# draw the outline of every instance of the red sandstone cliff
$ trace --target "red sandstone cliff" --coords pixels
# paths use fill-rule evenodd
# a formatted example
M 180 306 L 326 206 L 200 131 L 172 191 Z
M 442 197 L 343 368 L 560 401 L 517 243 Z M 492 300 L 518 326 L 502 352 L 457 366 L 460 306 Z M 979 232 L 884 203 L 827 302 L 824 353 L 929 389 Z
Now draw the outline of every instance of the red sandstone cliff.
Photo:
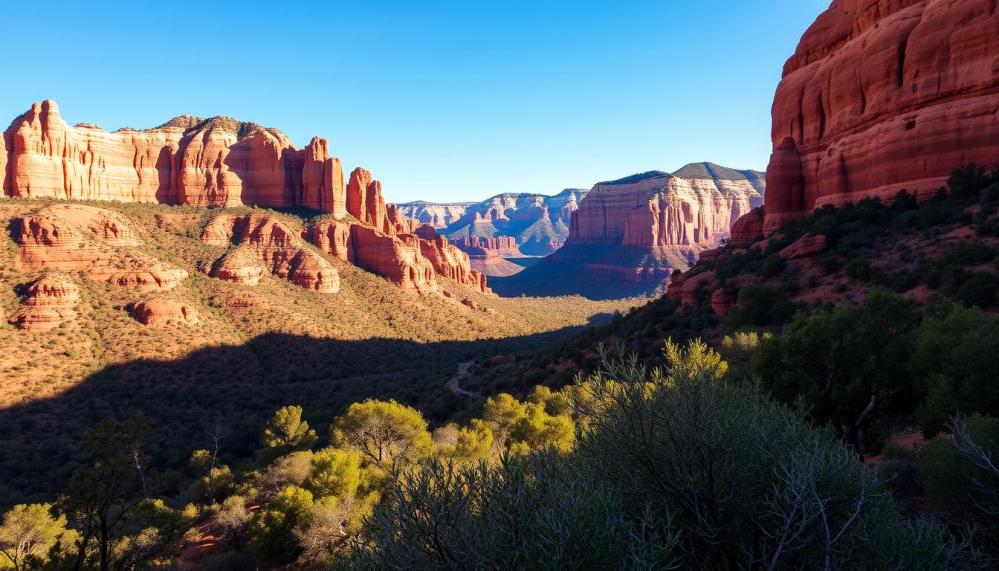
M 304 149 L 297 150 L 281 132 L 225 117 L 202 119 L 186 116 L 176 118 L 159 127 L 143 131 L 124 129 L 111 133 L 92 125 L 69 126 L 60 116 L 56 103 L 44 100 L 16 119 L 4 134 L 4 142 L 0 150 L 0 164 L 7 164 L 0 177 L 3 193 L 7 196 L 222 206 L 255 205 L 274 207 L 304 206 L 343 215 L 345 211 L 345 190 L 340 160 L 329 156 L 327 141 L 317 137 Z
M 71 127 L 60 117 L 56 103 L 44 100 L 16 119 L 0 140 L 0 187 L 6 196 L 221 206 L 254 205 L 277 208 L 303 206 L 331 213 L 334 219 L 298 233 L 269 215 L 219 215 L 203 230 L 204 241 L 229 248 L 208 270 L 215 277 L 248 285 L 257 284 L 266 271 L 317 292 L 336 293 L 340 276 L 330 264 L 299 241 L 303 236 L 323 251 L 385 277 L 409 291 L 424 293 L 439 291 L 435 273 L 486 292 L 485 277 L 472 269 L 468 256 L 442 237 L 413 235 L 420 224 L 383 199 L 381 184 L 366 169 L 356 168 L 345 185 L 341 160 L 329 156 L 328 141 L 315 136 L 304 149 L 296 149 L 281 132 L 223 116 L 205 120 L 183 115 L 151 130 L 124 129 L 110 133 L 90 124 Z M 118 235 L 128 227 L 109 212 L 78 205 L 71 208 L 53 206 L 23 220 L 19 228 L 19 264 L 87 271 L 92 279 L 168 289 L 187 274 L 152 261 L 132 262 L 128 272 L 109 262 L 124 255 L 108 246 L 125 246 L 135 237 Z
M 686 270 L 700 251 L 716 247 L 722 238 L 727 238 L 733 223 L 761 202 L 766 185 L 761 174 L 751 171 L 736 171 L 708 163 L 687 165 L 673 174 L 655 171 L 596 185 L 582 202 L 572 217 L 569 238 L 564 248 L 555 254 L 554 258 L 584 262 L 588 270 L 594 273 L 612 274 L 631 281 L 656 281 L 668 277 L 674 269 Z
M 999 16 L 995 1 L 969 0 L 835 0 L 804 35 L 794 55 L 787 61 L 772 109 L 774 151 L 767 173 L 768 189 L 763 230 L 769 232 L 823 204 L 837 205 L 867 197 L 890 198 L 904 188 L 923 197 L 941 188 L 952 171 L 971 162 L 999 166 Z

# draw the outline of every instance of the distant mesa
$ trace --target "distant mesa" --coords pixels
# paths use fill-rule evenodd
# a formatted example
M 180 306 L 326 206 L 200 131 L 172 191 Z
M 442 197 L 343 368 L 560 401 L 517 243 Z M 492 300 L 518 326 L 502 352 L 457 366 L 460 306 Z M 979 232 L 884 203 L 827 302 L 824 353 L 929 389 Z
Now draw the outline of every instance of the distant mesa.
M 741 217 L 762 204 L 767 185 L 764 173 L 754 171 L 740 171 L 709 163 L 694 163 L 674 172 L 652 171 L 598 184 L 587 194 L 571 217 L 570 231 L 564 247 L 538 264 L 513 277 L 493 281 L 493 288 L 503 294 L 534 294 L 583 293 L 592 297 L 611 297 L 650 292 L 667 281 L 675 270 L 686 271 L 696 260 L 700 252 L 716 248 L 729 236 L 733 224 Z
M 996 62 L 999 57 L 999 21 L 994 4 L 977 0 L 835 0 L 803 36 L 794 55 L 787 60 L 772 109 L 773 154 L 767 171 L 768 190 L 762 231 L 767 233 L 824 205 L 840 205 L 869 197 L 888 199 L 904 189 L 922 198 L 938 192 L 953 171 L 972 162 L 994 167 L 999 160 L 999 115 L 996 111 L 999 83 Z

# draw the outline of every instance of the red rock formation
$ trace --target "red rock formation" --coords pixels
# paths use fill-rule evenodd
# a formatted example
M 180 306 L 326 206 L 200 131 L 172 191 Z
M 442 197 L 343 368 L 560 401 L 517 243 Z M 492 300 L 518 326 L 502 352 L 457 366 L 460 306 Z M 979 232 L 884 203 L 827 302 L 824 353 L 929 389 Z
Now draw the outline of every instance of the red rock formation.
M 303 158 L 301 189 L 301 193 L 296 199 L 296 203 L 318 210 L 330 212 L 337 218 L 343 218 L 346 213 L 346 190 L 342 165 L 339 158 L 329 156 L 328 141 L 319 137 L 314 137 L 306 148 L 302 150 Z
M 791 260 L 814 257 L 826 251 L 827 247 L 827 239 L 825 235 L 810 235 L 799 239 L 779 252 L 779 255 L 786 260 Z
M 730 240 L 733 246 L 740 247 L 746 247 L 750 245 L 763 235 L 763 228 L 765 216 L 765 210 L 762 206 L 753 209 L 748 213 L 739 218 L 733 225 L 730 232 Z
M 515 237 L 510 236 L 486 237 L 467 237 L 453 241 L 455 246 L 473 257 L 484 257 L 488 256 L 509 257 L 518 257 L 522 256 Z
M 34 104 L 30 110 L 16 119 L 4 134 L 4 142 L 0 149 L 0 164 L 7 163 L 7 169 L 0 169 L 3 194 L 11 196 L 219 206 L 256 205 L 275 207 L 308 206 L 343 216 L 345 203 L 340 160 L 329 157 L 326 140 L 315 138 L 305 149 L 297 150 L 281 132 L 221 116 L 205 120 L 187 116 L 179 117 L 159 127 L 142 131 L 125 129 L 110 133 L 90 124 L 71 127 L 60 117 L 57 105 L 52 100 Z
M 259 279 L 256 265 L 250 260 L 253 253 L 267 272 L 319 293 L 332 294 L 340 290 L 339 275 L 329 262 L 308 248 L 297 234 L 286 225 L 273 216 L 256 213 L 242 216 L 219 214 L 203 229 L 202 240 L 206 243 L 216 245 L 235 244 L 243 248 L 230 251 L 213 265 L 209 273 L 214 277 L 252 285 Z
M 75 320 L 77 316 L 75 308 L 79 298 L 79 290 L 75 283 L 67 276 L 55 273 L 48 273 L 42 277 L 29 284 L 26 296 L 21 307 L 13 317 L 13 321 L 19 328 L 35 332 L 44 332 L 55 328 L 64 322 Z
M 904 188 L 923 197 L 941 188 L 952 171 L 973 162 L 996 167 L 999 162 L 999 67 L 999 18 L 995 2 L 976 0 L 835 0 L 804 35 L 794 55 L 787 61 L 773 107 L 772 136 L 775 150 L 768 171 L 765 232 L 773 232 L 785 222 L 826 204 L 837 205 L 867 197 L 890 198 Z
M 177 301 L 160 299 L 129 304 L 126 308 L 132 317 L 144 325 L 157 327 L 177 323 L 187 325 L 196 325 L 199 321 L 198 313 L 195 308 L 187 304 Z
M 334 221 L 320 223 L 306 230 L 303 237 L 321 250 L 337 258 L 353 262 L 352 252 L 350 247 L 351 223 Z
M 486 284 L 486 276 L 471 268 L 469 256 L 450 243 L 441 235 L 432 240 L 420 240 L 419 244 L 423 256 L 430 260 L 434 269 L 437 273 L 457 282 L 470 286 L 486 293 L 491 292 Z
M 717 316 L 724 318 L 733 305 L 734 299 L 724 289 L 720 288 L 713 292 L 710 302 L 712 309 Z
M 418 293 L 431 293 L 437 289 L 434 266 L 421 254 L 421 240 L 414 235 L 405 234 L 399 235 L 384 234 L 369 226 L 354 224 L 350 228 L 351 259 L 360 267 L 386 278 L 405 290 Z
M 121 215 L 113 211 L 77 204 L 55 204 L 15 220 L 15 241 L 19 247 L 16 261 L 22 270 L 53 269 L 74 272 L 82 272 L 90 279 L 128 287 L 136 287 L 143 291 L 172 289 L 188 276 L 186 271 L 152 258 L 131 248 L 143 244 Z
M 266 271 L 260 256 L 252 246 L 242 245 L 232 249 L 214 263 L 208 273 L 214 278 L 250 286 L 256 286 Z
M 700 251 L 717 247 L 721 239 L 726 238 L 733 223 L 761 202 L 765 184 L 759 174 L 751 171 L 736 171 L 708 163 L 688 165 L 674 174 L 656 171 L 596 185 L 572 214 L 568 242 L 552 258 L 558 260 L 584 262 L 587 271 L 630 281 L 659 281 L 670 276 L 674 269 L 686 270 Z
M 378 226 L 373 220 L 369 219 L 368 214 L 367 198 L 368 194 L 367 189 L 372 184 L 373 180 L 371 172 L 361 167 L 357 167 L 351 172 L 347 188 L 347 212 L 352 216 L 363 223 L 373 226 Z
M 716 276 L 714 272 L 702 272 L 694 275 L 683 274 L 675 278 L 670 284 L 667 289 L 667 296 L 674 299 L 678 299 L 683 305 L 698 306 L 698 301 L 696 293 L 699 288 L 710 287 L 716 282 Z

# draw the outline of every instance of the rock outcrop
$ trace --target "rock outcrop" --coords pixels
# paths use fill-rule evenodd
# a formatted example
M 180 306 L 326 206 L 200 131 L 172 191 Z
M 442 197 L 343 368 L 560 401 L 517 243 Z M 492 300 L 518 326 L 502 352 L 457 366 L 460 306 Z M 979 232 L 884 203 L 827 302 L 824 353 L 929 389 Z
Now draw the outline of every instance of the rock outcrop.
M 347 205 L 340 159 L 330 157 L 326 140 L 315 137 L 305 149 L 297 150 L 281 132 L 226 117 L 203 119 L 187 116 L 178 117 L 154 129 L 107 132 L 93 125 L 69 126 L 61 117 L 54 101 L 42 101 L 16 119 L 6 131 L 0 153 L 0 163 L 6 163 L 7 169 L 0 169 L 3 194 L 7 196 L 219 206 L 256 205 L 274 207 L 304 206 L 343 216 Z
M 511 236 L 489 237 L 473 237 L 475 236 L 458 239 L 453 242 L 455 246 L 473 257 L 497 256 L 502 257 L 521 257 L 522 255 L 518 247 L 516 239 Z
M 188 276 L 186 271 L 138 252 L 134 247 L 142 245 L 142 241 L 119 213 L 108 210 L 77 204 L 54 204 L 40 209 L 30 214 L 14 220 L 14 239 L 19 247 L 16 261 L 20 269 L 29 271 L 51 269 L 69 272 L 81 272 L 90 279 L 146 291 L 172 289 Z
M 468 255 L 439 235 L 430 226 L 422 226 L 410 232 L 394 232 L 398 230 L 409 230 L 414 222 L 385 226 L 390 232 L 381 231 L 372 225 L 337 221 L 319 223 L 304 231 L 303 236 L 321 250 L 333 256 L 350 262 L 366 270 L 384 277 L 409 292 L 427 294 L 440 291 L 436 275 L 443 276 L 483 292 L 489 292 L 484 275 L 473 269 Z
M 787 62 L 774 100 L 772 134 L 774 151 L 767 173 L 768 188 L 764 231 L 768 233 L 822 205 L 838 205 L 868 197 L 889 198 L 904 189 L 921 197 L 936 193 L 954 170 L 973 162 L 993 167 L 999 166 L 999 31 L 999 16 L 995 2 L 976 0 L 835 0 L 803 36 L 794 55 Z
M 62 323 L 75 320 L 78 316 L 75 310 L 79 297 L 79 289 L 70 277 L 57 273 L 47 273 L 28 285 L 25 298 L 20 308 L 13 317 L 13 323 L 22 329 L 35 332 L 43 332 L 56 328 Z
M 684 270 L 695 261 L 700 251 L 717 247 L 723 238 L 728 238 L 733 223 L 761 202 L 766 186 L 762 174 L 752 171 L 736 171 L 708 163 L 700 163 L 687 166 L 673 174 L 654 171 L 596 185 L 586 197 L 572 219 L 568 243 L 552 259 L 583 262 L 593 273 L 612 274 L 631 281 L 659 281 L 669 277 L 675 269 Z
M 794 260 L 808 258 L 812 258 L 826 251 L 827 247 L 827 239 L 824 234 L 804 236 L 780 251 L 779 255 L 786 260 Z
M 362 268 L 386 278 L 405 290 L 418 293 L 430 293 L 437 290 L 434 265 L 422 255 L 420 245 L 422 240 L 412 234 L 391 235 L 382 233 L 369 226 L 356 224 L 350 227 L 350 236 L 351 260 Z
M 208 223 L 202 233 L 202 240 L 207 244 L 234 247 L 213 264 L 208 274 L 214 277 L 247 285 L 255 285 L 264 271 L 318 293 L 331 294 L 338 292 L 340 285 L 339 275 L 329 262 L 316 252 L 312 251 L 290 227 L 273 216 L 255 213 L 241 216 L 230 214 L 219 214 Z
M 186 325 L 196 325 L 199 321 L 198 312 L 193 306 L 178 301 L 162 299 L 139 302 L 128 305 L 127 310 L 132 317 L 144 325 L 156 327 L 168 325 L 174 323 Z

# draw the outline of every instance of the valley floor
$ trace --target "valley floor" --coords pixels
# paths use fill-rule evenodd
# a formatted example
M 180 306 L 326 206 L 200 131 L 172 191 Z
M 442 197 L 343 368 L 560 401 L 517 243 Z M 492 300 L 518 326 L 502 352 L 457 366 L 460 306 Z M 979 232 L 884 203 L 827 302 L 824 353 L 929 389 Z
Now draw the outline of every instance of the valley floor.
M 166 467 L 179 462 L 211 425 L 222 421 L 238 434 L 257 434 L 244 428 L 261 424 L 278 405 L 303 404 L 307 414 L 329 419 L 353 402 L 370 397 L 394 398 L 420 408 L 431 418 L 446 418 L 459 407 L 458 398 L 444 386 L 460 362 L 532 350 L 549 344 L 589 324 L 604 323 L 641 300 L 591 301 L 578 296 L 542 298 L 492 296 L 450 281 L 444 284 L 454 296 L 407 294 L 388 281 L 338 259 L 328 259 L 340 275 L 341 291 L 332 295 L 318 294 L 268 274 L 254 288 L 210 278 L 203 271 L 223 250 L 199 240 L 202 227 L 217 210 L 153 205 L 102 203 L 97 206 L 122 213 L 142 242 L 134 252 L 186 270 L 188 277 L 169 292 L 146 293 L 68 273 L 79 288 L 78 317 L 44 333 L 22 330 L 3 322 L 0 329 L 0 445 L 7 451 L 0 463 L 0 505 L 59 490 L 78 462 L 76 448 L 83 431 L 99 419 L 141 412 L 153 422 Z M 0 220 L 8 230 L 0 240 L 0 307 L 10 320 L 22 304 L 26 285 L 41 274 L 20 270 L 13 218 L 33 212 L 49 202 L 8 198 L 0 203 Z M 199 323 L 146 326 L 129 315 L 128 304 L 166 298 L 179 301 L 198 310 Z M 293 227 L 301 227 L 305 220 L 291 213 L 267 211 Z M 234 455 L 254 449 L 256 442 L 230 442 Z M 458 303 L 459 298 L 473 301 L 477 309 Z

